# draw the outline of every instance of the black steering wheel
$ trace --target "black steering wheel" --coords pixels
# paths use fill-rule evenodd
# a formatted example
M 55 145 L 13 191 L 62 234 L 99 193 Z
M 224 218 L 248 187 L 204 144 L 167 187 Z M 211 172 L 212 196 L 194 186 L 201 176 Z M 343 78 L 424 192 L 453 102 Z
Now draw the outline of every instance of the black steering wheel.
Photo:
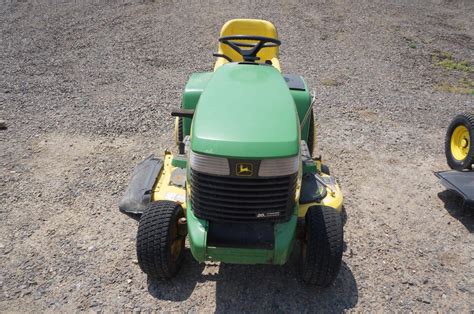
M 233 35 L 231 36 L 225 36 L 219 38 L 219 42 L 228 45 L 243 57 L 244 61 L 254 62 L 260 59 L 257 55 L 260 50 L 264 48 L 277 47 L 281 45 L 281 41 L 277 39 L 268 37 L 261 36 L 243 35 Z M 223 55 L 219 55 L 219 57 L 223 57 L 232 63 L 232 60 L 227 56 Z M 246 40 L 257 41 L 254 43 L 246 43 L 240 42 Z M 241 47 L 246 47 L 249 49 L 241 49 Z

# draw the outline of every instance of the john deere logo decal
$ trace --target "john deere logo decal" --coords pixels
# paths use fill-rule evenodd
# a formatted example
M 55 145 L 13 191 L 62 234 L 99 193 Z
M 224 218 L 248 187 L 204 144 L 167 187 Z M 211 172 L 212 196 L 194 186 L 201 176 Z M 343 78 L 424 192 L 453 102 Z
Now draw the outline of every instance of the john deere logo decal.
M 237 163 L 236 166 L 236 175 L 239 176 L 252 176 L 253 174 L 253 168 L 252 164 L 248 163 Z

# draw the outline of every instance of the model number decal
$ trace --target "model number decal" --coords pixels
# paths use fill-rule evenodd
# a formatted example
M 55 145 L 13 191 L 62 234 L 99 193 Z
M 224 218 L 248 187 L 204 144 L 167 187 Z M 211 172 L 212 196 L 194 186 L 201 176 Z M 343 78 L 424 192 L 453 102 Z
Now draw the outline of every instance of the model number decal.
M 276 217 L 280 216 L 280 212 L 270 212 L 268 213 L 259 213 L 255 216 L 258 218 Z

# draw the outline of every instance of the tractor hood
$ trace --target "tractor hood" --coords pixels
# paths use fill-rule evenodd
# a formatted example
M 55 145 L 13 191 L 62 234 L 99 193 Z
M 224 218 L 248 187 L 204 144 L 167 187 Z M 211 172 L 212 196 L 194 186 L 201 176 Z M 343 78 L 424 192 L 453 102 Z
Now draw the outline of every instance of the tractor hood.
M 197 105 L 193 120 L 191 135 L 192 150 L 196 152 L 218 156 L 241 158 L 272 158 L 292 156 L 298 154 L 299 144 L 299 121 L 293 98 L 285 81 L 280 72 L 272 66 L 230 63 L 220 67 L 213 75 L 202 94 Z

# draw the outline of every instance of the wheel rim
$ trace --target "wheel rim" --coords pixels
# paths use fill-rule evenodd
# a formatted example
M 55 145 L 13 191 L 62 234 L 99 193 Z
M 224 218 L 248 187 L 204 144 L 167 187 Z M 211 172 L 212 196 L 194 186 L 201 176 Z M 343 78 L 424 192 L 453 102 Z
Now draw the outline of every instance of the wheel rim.
M 178 232 L 178 221 L 176 221 L 174 225 L 173 223 L 173 228 L 171 228 L 170 244 L 170 248 L 171 258 L 174 261 L 178 260 L 182 250 L 184 241 L 184 237 L 180 236 Z
M 451 154 L 456 160 L 461 161 L 467 158 L 469 152 L 470 146 L 469 130 L 463 125 L 460 125 L 455 128 L 451 137 Z

